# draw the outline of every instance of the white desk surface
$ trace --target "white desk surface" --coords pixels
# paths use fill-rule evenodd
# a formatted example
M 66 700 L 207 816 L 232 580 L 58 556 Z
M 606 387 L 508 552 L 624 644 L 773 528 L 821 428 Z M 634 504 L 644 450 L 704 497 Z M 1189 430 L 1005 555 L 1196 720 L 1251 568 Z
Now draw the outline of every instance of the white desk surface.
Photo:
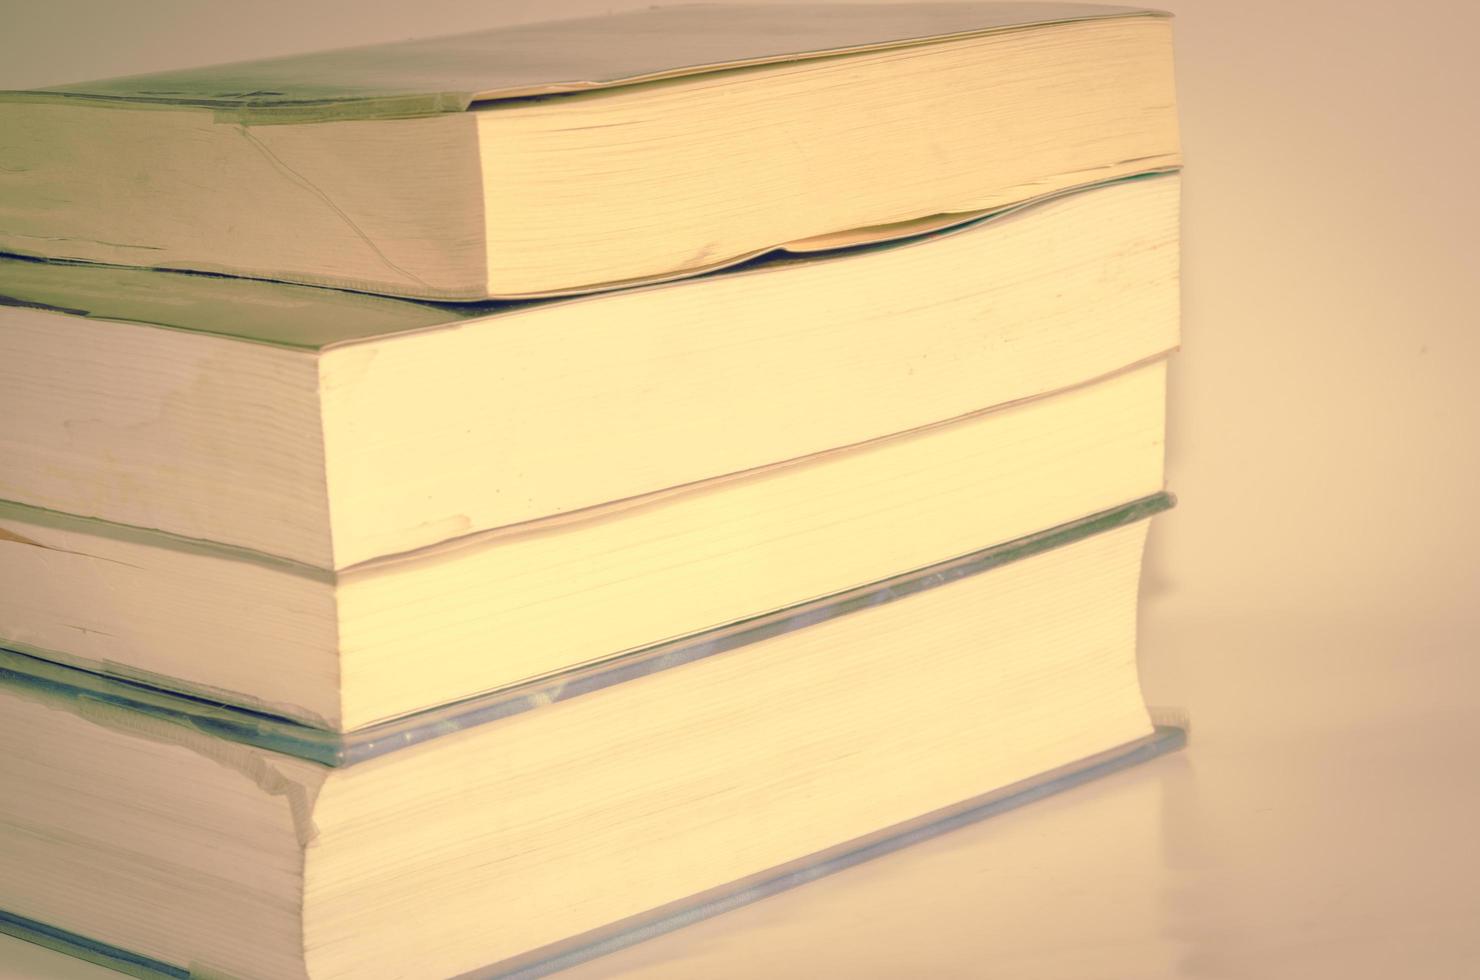
M 1344 623 L 1333 627 L 1226 624 L 1155 629 L 1142 645 L 1148 700 L 1188 706 L 1194 721 L 1189 749 L 572 969 L 567 979 L 1012 977 L 1016 980 L 1189 977 L 1321 980 L 1480 977 L 1480 765 L 1480 653 L 1477 632 Z M 105 980 L 117 974 L 0 936 L 0 976 L 56 980 Z

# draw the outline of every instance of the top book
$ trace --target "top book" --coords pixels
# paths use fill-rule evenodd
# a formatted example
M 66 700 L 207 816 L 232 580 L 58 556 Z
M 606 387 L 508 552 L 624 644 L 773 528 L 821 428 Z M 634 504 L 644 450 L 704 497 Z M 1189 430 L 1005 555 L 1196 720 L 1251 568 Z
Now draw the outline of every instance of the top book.
M 1054 191 L 1179 165 L 1169 21 L 1147 10 L 1078 4 L 930 3 L 890 5 L 685 6 L 0 94 L 0 251 L 50 258 L 232 274 L 427 299 L 469 300 L 566 294 L 697 274 L 778 249 L 805 252 L 910 235 Z

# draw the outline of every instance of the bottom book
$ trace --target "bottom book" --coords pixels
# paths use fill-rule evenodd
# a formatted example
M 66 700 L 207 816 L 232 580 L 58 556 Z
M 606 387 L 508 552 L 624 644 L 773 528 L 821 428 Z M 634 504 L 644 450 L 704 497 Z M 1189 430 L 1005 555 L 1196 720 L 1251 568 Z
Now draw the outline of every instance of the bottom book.
M 722 631 L 636 653 L 571 674 L 346 736 L 333 736 L 11 654 L 0 660 L 0 911 L 0 929 L 143 977 L 536 977 L 1178 747 L 1181 730 L 1151 725 L 1135 670 L 1135 616 L 1145 517 L 1170 503 L 1162 494 L 1083 521 Z

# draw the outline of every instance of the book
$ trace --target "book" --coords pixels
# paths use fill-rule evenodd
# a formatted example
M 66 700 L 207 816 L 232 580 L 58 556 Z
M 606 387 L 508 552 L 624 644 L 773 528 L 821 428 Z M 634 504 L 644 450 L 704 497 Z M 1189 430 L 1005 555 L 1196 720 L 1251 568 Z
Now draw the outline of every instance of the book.
M 0 645 L 336 730 L 347 730 L 621 654 L 632 648 L 717 627 L 929 565 L 1163 490 L 1165 363 L 1158 360 L 1083 387 L 800 461 L 455 542 L 332 574 L 256 555 L 0 503 Z
M 1178 344 L 1178 155 L 1167 18 L 1133 7 L 932 4 L 671 8 L 1 95 L 0 302 L 0 848 L 0 929 L 144 976 L 256 978 L 529 977 L 1177 747 L 1182 733 L 1154 723 L 1135 673 L 1136 597 L 1148 518 L 1173 505 L 1163 486 L 1167 358 Z
M 694 274 L 780 248 L 804 251 L 907 234 L 1059 190 L 1179 164 L 1169 21 L 1146 10 L 1076 4 L 932 3 L 885 5 L 686 6 L 0 94 L 0 127 L 7 133 L 0 179 L 0 251 L 89 262 L 205 271 L 448 301 L 539 296 Z
M 0 470 L 0 500 L 252 550 L 319 569 L 338 570 L 462 537 L 801 458 L 1079 385 L 1161 355 L 1177 345 L 1178 175 L 1118 180 L 904 243 L 773 262 L 695 280 L 563 301 L 452 306 L 248 280 L 0 259 L 0 437 L 8 464 Z
M 741 901 L 938 828 L 1176 746 L 1174 735 L 1154 730 L 1137 686 L 1134 654 L 1137 580 L 1147 517 L 1170 504 L 1160 493 L 1057 528 L 861 589 L 844 600 L 757 625 L 748 636 L 645 654 L 639 663 L 622 662 L 423 714 L 360 736 L 335 736 L 16 655 L 0 656 L 0 782 L 0 849 L 8 858 L 0 886 L 0 928 L 155 974 L 260 977 L 535 975 L 612 940 L 610 929 L 675 921 L 721 896 Z

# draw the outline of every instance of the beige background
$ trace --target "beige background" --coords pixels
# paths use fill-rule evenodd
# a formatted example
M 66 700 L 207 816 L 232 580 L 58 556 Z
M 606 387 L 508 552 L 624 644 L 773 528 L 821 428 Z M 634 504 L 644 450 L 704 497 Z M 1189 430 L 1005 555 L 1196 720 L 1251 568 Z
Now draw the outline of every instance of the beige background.
M 1480 976 L 1480 856 L 1475 839 L 1480 617 L 1480 381 L 1480 69 L 1475 68 L 1480 4 L 1175 2 L 1185 150 L 1185 342 L 1171 394 L 1171 484 L 1183 503 L 1154 529 L 1143 609 L 1143 679 L 1151 701 L 1188 706 L 1196 726 L 1191 751 L 595 963 L 571 976 L 740 976 L 1305 977 Z M 152 2 L 5 2 L 0 87 L 15 88 L 642 6 L 642 2 Z M 77 966 L 0 940 L 0 972 L 58 978 L 89 975 Z

